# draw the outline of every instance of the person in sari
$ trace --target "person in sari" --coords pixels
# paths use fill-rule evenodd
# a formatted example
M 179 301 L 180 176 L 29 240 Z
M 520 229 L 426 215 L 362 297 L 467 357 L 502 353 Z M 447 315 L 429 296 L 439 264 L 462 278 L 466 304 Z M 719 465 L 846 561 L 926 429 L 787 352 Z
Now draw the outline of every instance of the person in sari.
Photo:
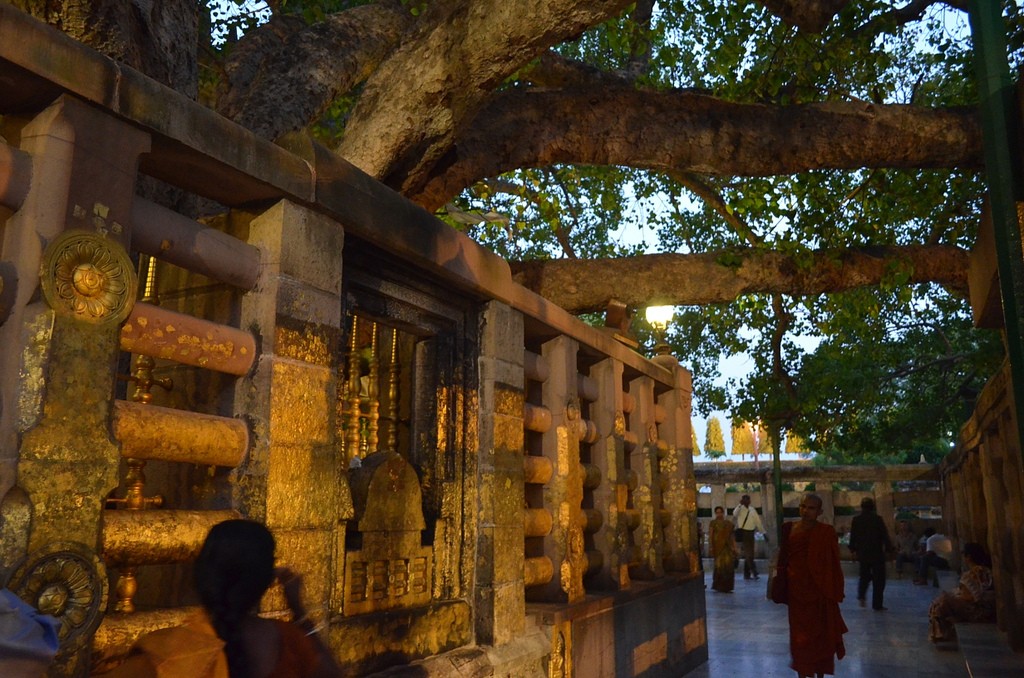
M 957 589 L 953 591 L 943 591 L 932 603 L 929 610 L 930 624 L 930 641 L 939 642 L 954 640 L 956 636 L 954 626 L 955 622 L 992 622 L 996 620 L 995 599 L 993 576 L 990 566 L 991 562 L 984 548 L 976 542 L 969 542 L 963 546 L 962 558 L 964 567 Z
M 844 578 L 841 570 L 837 537 L 834 528 L 817 520 L 823 510 L 821 497 L 807 493 L 800 503 L 800 521 L 784 523 L 778 563 L 780 571 L 784 567 L 788 593 L 787 601 L 790 632 L 791 666 L 800 678 L 821 677 L 835 672 L 834 665 L 836 658 L 842 659 L 846 654 L 842 636 L 848 630 L 840 612 L 839 603 L 844 599 Z
M 732 592 L 734 588 L 735 571 L 738 552 L 734 537 L 734 527 L 732 522 L 726 519 L 724 509 L 721 505 L 714 508 L 715 518 L 709 523 L 711 555 L 714 559 L 714 565 L 712 589 L 719 592 Z

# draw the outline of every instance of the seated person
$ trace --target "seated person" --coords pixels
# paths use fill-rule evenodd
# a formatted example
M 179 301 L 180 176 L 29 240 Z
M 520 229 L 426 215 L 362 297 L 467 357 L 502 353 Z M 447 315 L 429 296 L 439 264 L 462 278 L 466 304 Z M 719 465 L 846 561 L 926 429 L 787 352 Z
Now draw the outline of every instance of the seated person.
M 928 568 L 933 567 L 940 569 L 949 569 L 948 557 L 952 554 L 952 542 L 947 536 L 934 532 L 931 527 L 926 529 L 925 553 L 918 558 L 917 565 L 917 573 L 912 583 L 922 585 L 927 584 Z
M 995 607 L 995 598 L 991 562 L 984 548 L 976 542 L 969 542 L 963 547 L 963 571 L 956 591 L 943 591 L 932 603 L 929 610 L 930 624 L 929 638 L 933 642 L 940 642 L 955 639 L 954 622 L 992 622 L 996 620 Z
M 204 610 L 181 626 L 155 631 L 139 639 L 124 663 L 105 676 L 109 678 L 231 678 L 242 676 L 250 678 L 340 678 L 341 670 L 319 636 L 302 603 L 301 577 L 287 569 L 274 567 L 275 541 L 270 531 L 260 523 L 246 520 L 229 520 L 213 526 L 194 565 L 196 586 Z M 260 600 L 276 579 L 282 585 L 285 599 L 292 613 L 293 622 L 266 619 L 256 615 Z

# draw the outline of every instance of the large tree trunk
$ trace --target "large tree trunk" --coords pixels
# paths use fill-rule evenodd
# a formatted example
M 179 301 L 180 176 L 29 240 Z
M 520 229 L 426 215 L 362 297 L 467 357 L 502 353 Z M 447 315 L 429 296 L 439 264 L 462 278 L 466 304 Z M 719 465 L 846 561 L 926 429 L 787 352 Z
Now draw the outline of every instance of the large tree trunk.
M 728 302 L 748 293 L 780 293 L 790 295 L 811 295 L 876 285 L 895 273 L 905 274 L 908 283 L 936 282 L 964 295 L 967 289 L 967 252 L 955 246 L 906 246 L 814 251 L 809 259 L 756 248 L 742 248 L 699 254 L 659 254 L 625 258 L 594 260 L 565 259 L 513 263 L 514 278 L 523 285 L 572 313 L 603 311 L 612 298 L 635 308 L 653 304 L 698 305 Z
M 198 91 L 197 51 L 200 3 L 193 0 L 95 0 L 89 1 L 13 0 L 13 5 L 58 28 L 71 37 L 116 60 L 135 68 L 165 85 L 195 99 Z

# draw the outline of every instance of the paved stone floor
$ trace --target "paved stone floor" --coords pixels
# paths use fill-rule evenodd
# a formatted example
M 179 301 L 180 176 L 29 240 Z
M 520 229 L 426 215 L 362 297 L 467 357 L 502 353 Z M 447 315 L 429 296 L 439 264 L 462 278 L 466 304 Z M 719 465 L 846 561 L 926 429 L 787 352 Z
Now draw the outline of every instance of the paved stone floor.
M 870 607 L 870 591 L 867 608 L 859 608 L 856 598 L 856 576 L 846 564 L 846 598 L 840 607 L 849 631 L 844 637 L 848 655 L 836 664 L 836 676 L 874 678 L 959 678 L 968 676 L 964 660 L 956 646 L 933 646 L 928 639 L 927 609 L 939 589 L 929 586 L 914 586 L 908 576 L 887 581 L 884 601 L 889 611 L 875 612 Z M 711 571 L 706 571 L 709 662 L 688 674 L 685 678 L 781 677 L 794 678 L 796 674 L 789 667 L 787 612 L 785 606 L 772 603 L 765 598 L 766 576 L 757 581 L 743 581 L 741 568 L 734 593 L 724 594 L 711 591 Z M 953 588 L 956 578 L 950 573 L 944 573 L 943 588 Z

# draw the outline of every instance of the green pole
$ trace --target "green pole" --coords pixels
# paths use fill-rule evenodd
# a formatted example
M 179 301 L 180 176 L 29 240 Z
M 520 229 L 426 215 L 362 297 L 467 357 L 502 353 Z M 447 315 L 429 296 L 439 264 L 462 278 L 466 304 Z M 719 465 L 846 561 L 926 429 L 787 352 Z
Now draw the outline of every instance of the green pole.
M 1014 152 L 1018 147 L 1018 117 L 1007 57 L 1006 31 L 1001 12 L 1002 3 L 995 0 L 969 0 L 968 6 L 974 46 L 984 139 L 984 156 L 998 267 L 1012 388 L 1015 403 L 1018 435 L 1018 447 L 1024 455 L 1024 337 L 1021 331 L 1021 319 L 1024 315 L 1024 255 L 1016 207 L 1020 186 L 1020 168 L 1015 163 Z
M 771 434 L 774 438 L 773 453 L 772 476 L 776 517 L 776 525 L 775 544 L 777 548 L 782 546 L 782 527 L 784 522 L 783 499 L 783 494 L 781 478 L 781 459 L 782 429 L 775 424 Z

